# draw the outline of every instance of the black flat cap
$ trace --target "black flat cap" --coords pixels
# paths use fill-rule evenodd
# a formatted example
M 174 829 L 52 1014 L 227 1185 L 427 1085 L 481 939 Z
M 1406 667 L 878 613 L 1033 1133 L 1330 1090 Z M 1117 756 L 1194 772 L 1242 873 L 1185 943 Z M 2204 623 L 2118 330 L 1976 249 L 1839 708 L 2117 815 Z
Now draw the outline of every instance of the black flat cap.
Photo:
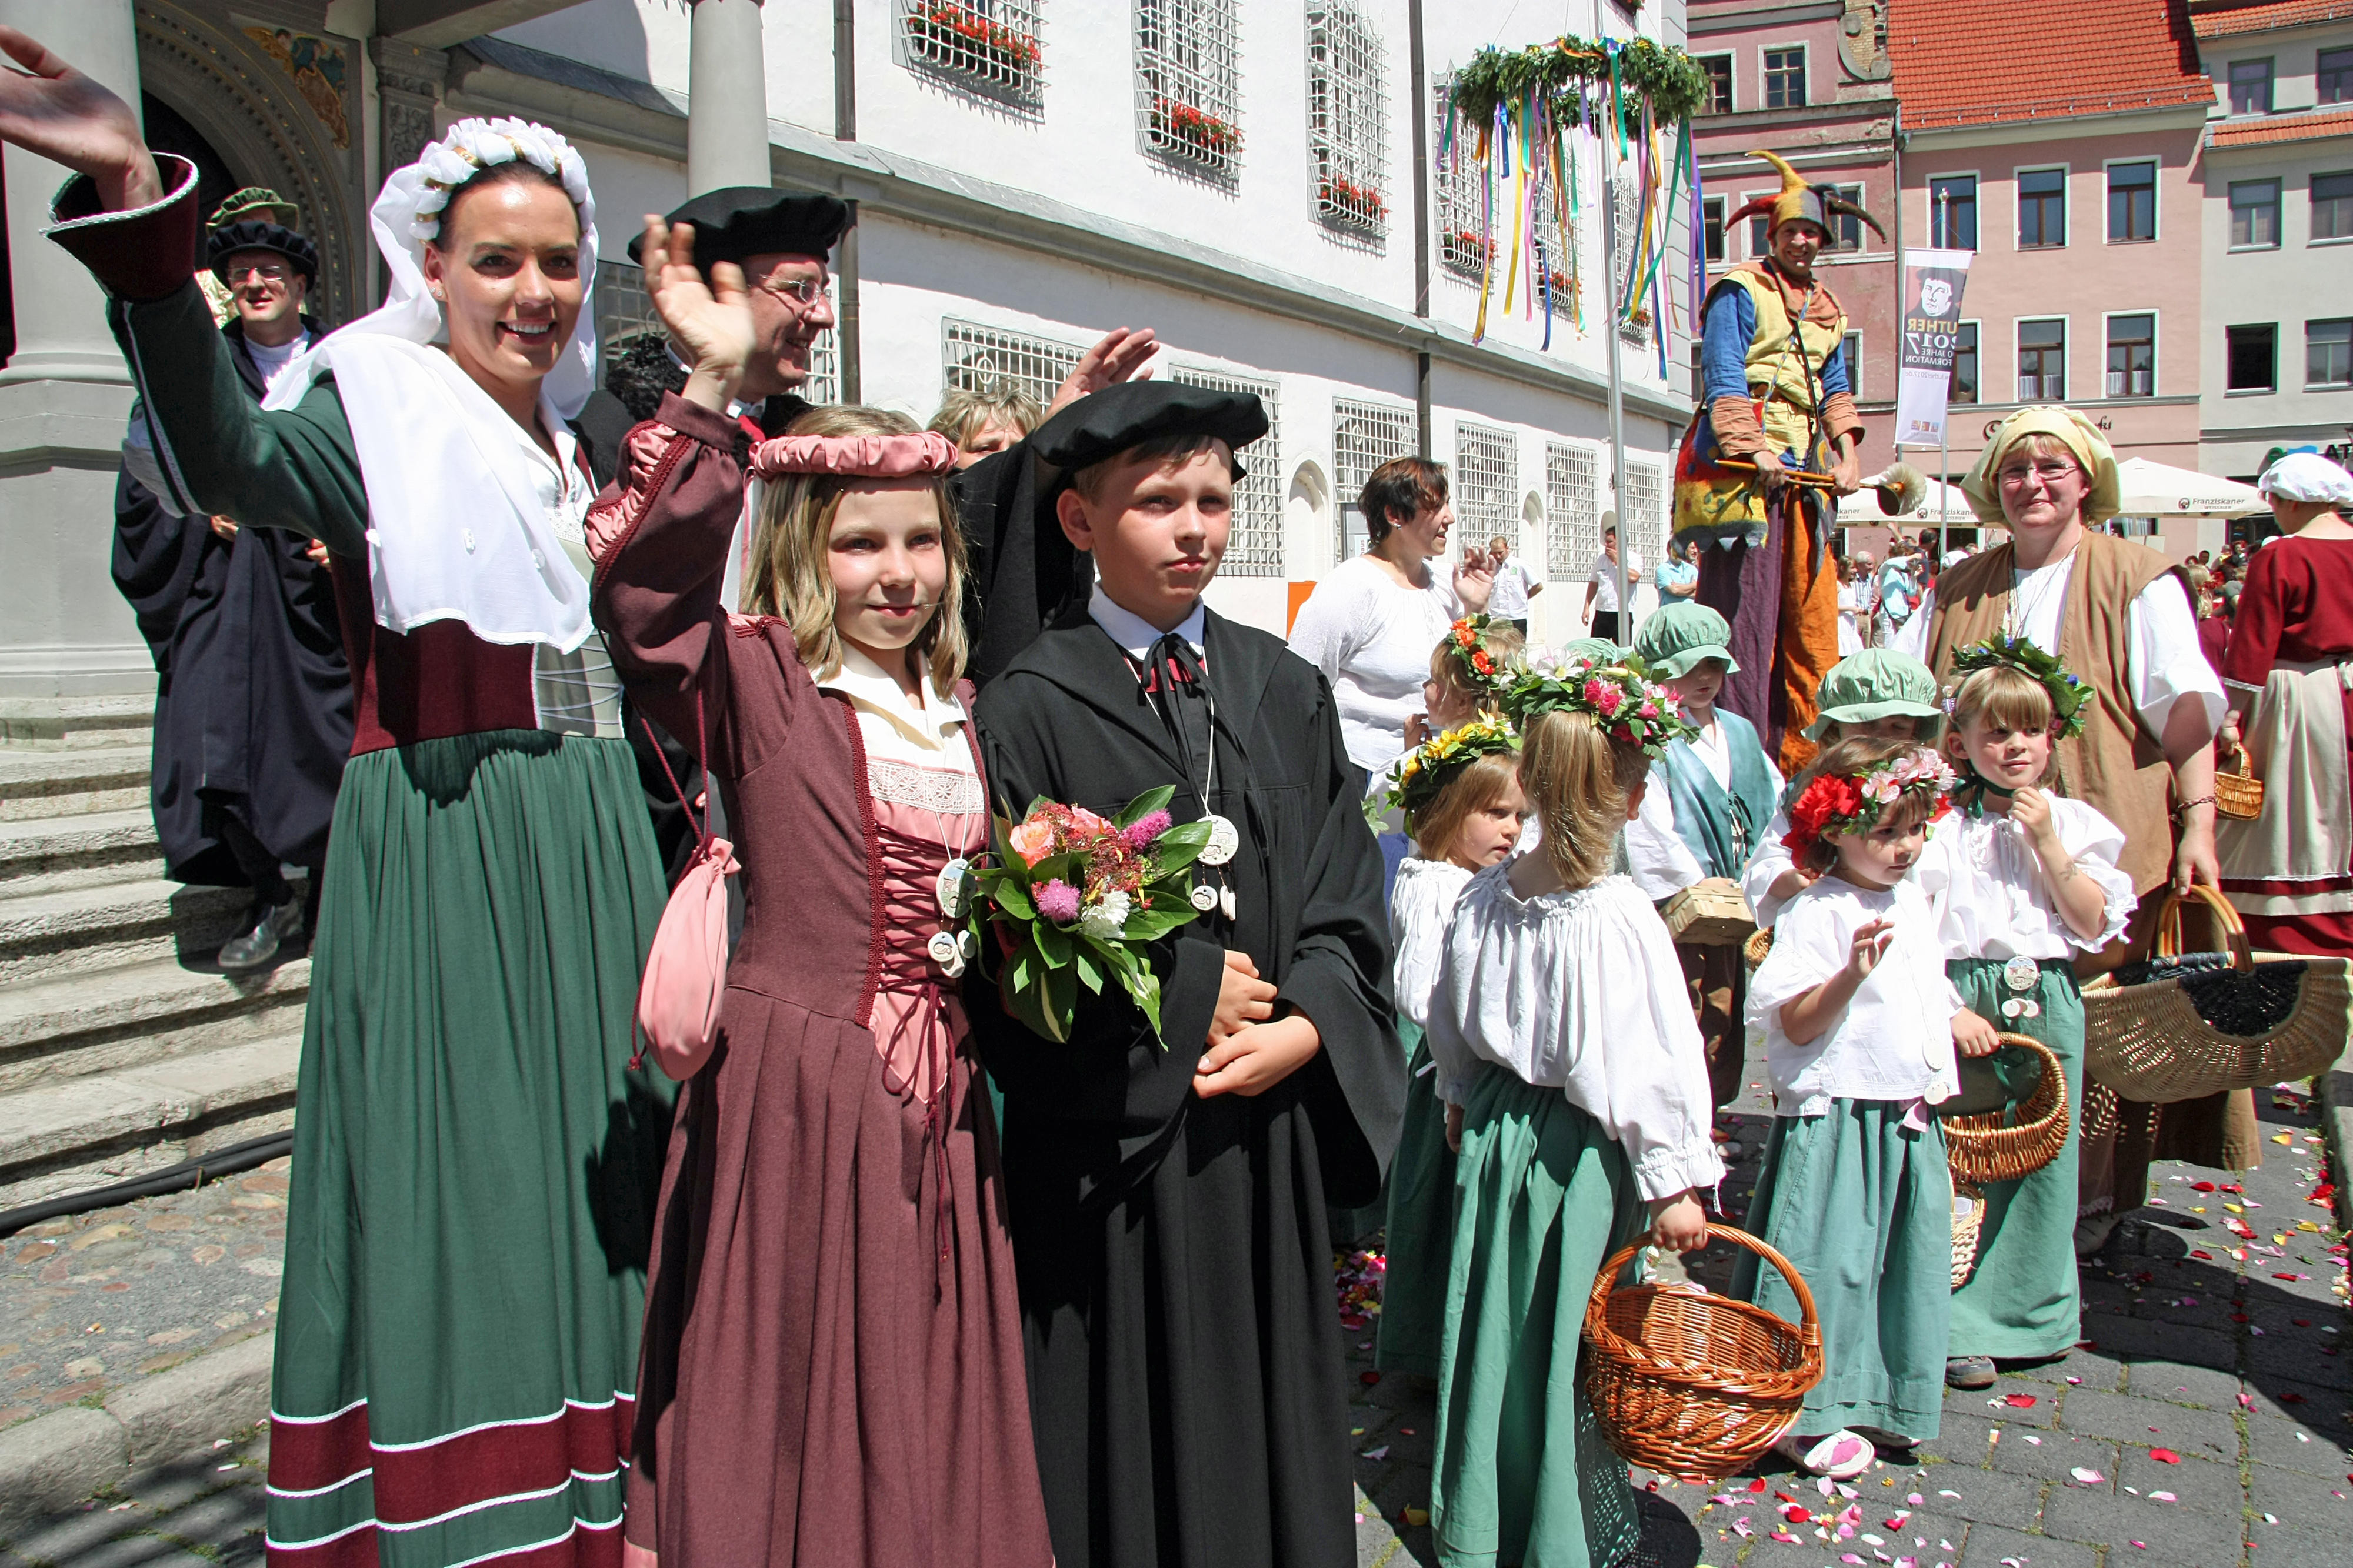
M 227 258 L 237 251 L 259 250 L 277 254 L 290 262 L 314 286 L 318 279 L 320 265 L 316 249 L 311 241 L 290 228 L 275 223 L 247 218 L 215 228 L 207 238 L 206 258 L 208 268 L 226 285 L 225 267 Z
M 1270 424 L 1260 397 L 1252 394 L 1229 392 L 1155 379 L 1117 384 L 1082 398 L 1041 425 L 1029 438 L 1033 452 L 1044 462 L 1068 473 L 1098 463 L 1144 443 L 1164 437 L 1199 435 L 1219 437 L 1236 451 L 1267 433 Z
M 782 192 L 765 187 L 727 187 L 699 195 L 666 216 L 669 223 L 693 226 L 695 260 L 702 268 L 723 259 L 738 263 L 754 255 L 789 254 L 827 257 L 850 222 L 849 209 L 842 200 L 827 194 Z M 629 260 L 641 265 L 642 232 L 628 241 Z

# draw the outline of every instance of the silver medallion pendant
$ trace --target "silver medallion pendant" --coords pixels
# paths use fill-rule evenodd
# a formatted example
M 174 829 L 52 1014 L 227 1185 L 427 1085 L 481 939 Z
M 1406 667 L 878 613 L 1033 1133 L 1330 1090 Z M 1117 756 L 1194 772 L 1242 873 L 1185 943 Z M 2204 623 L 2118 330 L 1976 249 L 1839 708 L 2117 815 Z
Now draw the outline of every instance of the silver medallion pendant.
M 2003 967 L 2003 981 L 2010 991 L 2022 994 L 2033 990 L 2039 982 L 2040 969 L 2038 962 L 2031 957 L 2021 955 L 2010 958 Z
M 1212 867 L 1222 867 L 1233 858 L 1240 847 L 1240 834 L 1234 824 L 1221 815 L 1211 814 L 1203 818 L 1210 829 L 1208 840 L 1198 856 L 1200 861 Z
M 933 933 L 926 944 L 928 953 L 932 960 L 945 967 L 953 963 L 960 970 L 963 957 L 962 949 L 955 933 L 944 930 Z
M 1218 906 L 1219 900 L 1217 889 L 1206 882 L 1194 887 L 1189 895 L 1189 902 L 1196 910 L 1204 913 Z
M 2014 1020 L 2039 1017 L 2042 1011 L 2038 1002 L 2026 997 L 2012 997 L 2003 1002 L 2000 1009 L 2004 1016 Z
M 935 877 L 935 900 L 944 918 L 953 921 L 961 918 L 968 906 L 970 892 L 970 863 L 962 857 L 955 857 L 946 862 Z

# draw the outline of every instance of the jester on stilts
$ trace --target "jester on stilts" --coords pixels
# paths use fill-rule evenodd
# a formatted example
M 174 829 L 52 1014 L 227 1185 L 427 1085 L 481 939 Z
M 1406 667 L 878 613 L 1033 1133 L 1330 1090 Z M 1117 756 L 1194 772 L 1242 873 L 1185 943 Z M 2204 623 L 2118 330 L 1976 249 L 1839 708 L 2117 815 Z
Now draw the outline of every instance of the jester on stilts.
M 1744 217 L 1768 215 L 1769 257 L 1736 267 L 1712 287 L 1702 308 L 1702 409 L 1684 435 L 1676 460 L 1673 523 L 1676 540 L 1704 542 L 1698 598 L 1731 622 L 1736 665 L 1720 702 L 1754 723 L 1786 776 L 1795 776 L 1817 751 L 1803 732 L 1817 716 L 1814 694 L 1838 656 L 1837 576 L 1831 549 L 1839 498 L 1861 489 L 1859 442 L 1863 432 L 1841 352 L 1846 313 L 1812 265 L 1841 217 L 1851 216 L 1885 234 L 1861 207 L 1832 191 L 1810 185 L 1778 155 L 1758 152 L 1782 174 L 1782 190 L 1745 205 L 1726 220 L 1727 232 Z

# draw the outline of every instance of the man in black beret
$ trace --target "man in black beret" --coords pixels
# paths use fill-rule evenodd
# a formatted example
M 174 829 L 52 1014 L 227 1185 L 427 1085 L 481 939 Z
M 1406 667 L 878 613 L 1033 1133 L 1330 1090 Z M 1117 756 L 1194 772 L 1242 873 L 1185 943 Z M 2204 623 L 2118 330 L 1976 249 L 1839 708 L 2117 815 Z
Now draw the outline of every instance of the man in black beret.
M 1049 418 L 1028 440 L 1046 514 L 1093 567 L 1091 595 L 1016 653 L 976 708 L 996 807 L 1018 819 L 1038 796 L 1108 814 L 1165 784 L 1176 821 L 1209 824 L 1192 918 L 1155 946 L 1159 1031 L 1115 984 L 1079 995 L 1068 1042 L 1050 1043 L 1002 1007 L 996 984 L 967 985 L 965 998 L 978 1047 L 1005 1099 L 1002 1157 L 1023 1312 L 1040 1479 L 1058 1561 L 1105 1562 L 1103 1542 L 1181 1541 L 1199 1562 L 1352 1563 L 1355 1541 L 1342 1346 L 1331 1300 L 1327 1205 L 1366 1205 L 1376 1194 L 1402 1117 L 1406 1063 L 1393 1029 L 1381 854 L 1361 812 L 1366 775 L 1348 761 L 1324 677 L 1271 635 L 1224 619 L 1201 602 L 1229 540 L 1237 454 L 1270 427 L 1256 396 L 1136 380 L 1093 392 Z
M 153 819 L 169 876 L 179 882 L 249 888 L 255 902 L 241 929 L 218 952 L 222 969 L 247 973 L 283 961 L 302 938 L 316 897 L 335 799 L 353 736 L 349 678 L 324 546 L 274 530 L 243 530 L 228 516 L 180 516 L 167 506 L 142 409 L 134 409 L 117 490 L 112 576 L 132 608 L 159 672 L 151 784 Z M 206 247 L 209 272 L 227 290 L 235 313 L 223 326 L 242 385 L 256 401 L 322 331 L 302 308 L 320 274 L 317 249 L 296 229 L 293 205 L 258 187 L 238 192 L 217 213 Z M 308 902 L 280 870 L 289 864 L 310 868 Z

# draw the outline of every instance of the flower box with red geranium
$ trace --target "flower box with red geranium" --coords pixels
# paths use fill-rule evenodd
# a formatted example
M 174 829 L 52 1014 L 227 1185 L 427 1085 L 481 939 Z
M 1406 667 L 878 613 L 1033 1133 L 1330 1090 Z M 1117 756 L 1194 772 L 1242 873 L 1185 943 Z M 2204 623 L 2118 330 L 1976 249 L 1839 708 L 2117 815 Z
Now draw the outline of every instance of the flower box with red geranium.
M 1114 819 L 1042 798 L 1032 802 L 1020 823 L 997 819 L 987 862 L 975 868 L 974 931 L 985 945 L 993 938 L 1004 963 L 997 979 L 1004 1006 L 1039 1036 L 1059 1043 L 1070 1039 L 1082 988 L 1098 996 L 1115 981 L 1160 1034 L 1161 976 L 1152 967 L 1149 948 L 1196 917 L 1190 870 L 1211 836 L 1208 821 L 1173 826 L 1167 808 L 1175 791 L 1167 785 L 1137 797 Z
M 1452 270 L 1475 278 L 1482 274 L 1493 248 L 1476 231 L 1458 228 L 1442 231 L 1440 237 L 1440 262 Z
M 1147 119 L 1146 132 L 1153 144 L 1165 151 L 1222 169 L 1228 166 L 1242 140 L 1236 125 L 1196 106 L 1163 95 L 1154 99 Z
M 1327 221 L 1369 230 L 1379 228 L 1385 221 L 1389 208 L 1380 193 L 1369 185 L 1334 175 L 1318 181 L 1318 215 Z
M 1016 91 L 1030 89 L 1042 54 L 1037 37 L 952 0 L 916 0 L 902 17 L 910 56 L 927 66 L 965 76 L 995 88 Z

